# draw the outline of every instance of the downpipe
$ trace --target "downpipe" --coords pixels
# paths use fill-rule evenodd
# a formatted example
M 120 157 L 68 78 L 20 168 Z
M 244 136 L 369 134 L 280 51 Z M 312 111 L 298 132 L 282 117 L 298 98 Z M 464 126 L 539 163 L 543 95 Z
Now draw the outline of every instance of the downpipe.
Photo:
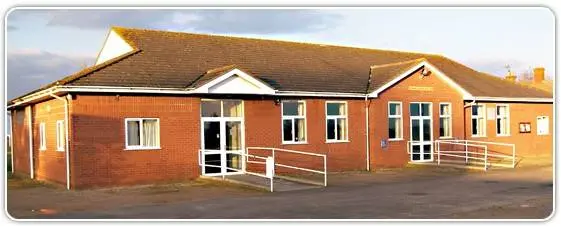
M 69 110 L 68 105 L 69 107 L 68 96 L 67 98 L 63 98 L 54 94 L 50 93 L 49 95 L 54 98 L 60 100 L 64 102 L 65 120 L 65 146 L 66 166 L 66 186 L 67 190 L 70 190 L 70 171 L 69 142 Z

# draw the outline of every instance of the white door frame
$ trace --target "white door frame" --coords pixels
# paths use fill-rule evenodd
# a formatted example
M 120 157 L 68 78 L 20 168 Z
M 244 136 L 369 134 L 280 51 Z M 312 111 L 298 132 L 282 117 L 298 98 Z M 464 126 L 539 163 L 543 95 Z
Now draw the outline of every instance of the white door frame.
M 411 162 L 431 162 L 434 160 L 433 153 L 434 149 L 433 140 L 434 135 L 433 130 L 433 109 L 432 102 L 409 102 L 410 134 L 410 152 L 411 150 L 410 159 Z M 412 140 L 413 136 L 413 123 L 412 125 L 413 120 L 419 120 L 419 142 L 415 142 Z M 429 120 L 430 136 L 430 141 L 424 141 L 423 135 L 424 133 L 423 120 Z M 420 145 L 420 156 L 419 160 L 413 160 L 413 145 Z M 411 104 L 419 104 L 419 112 L 420 116 L 411 116 Z M 422 116 L 422 109 L 421 104 L 429 104 L 429 116 Z M 424 154 L 426 153 L 424 150 L 424 145 L 430 145 L 430 159 L 424 159 Z
M 245 166 L 245 160 L 241 155 L 240 157 L 241 167 L 240 172 L 227 172 L 227 154 L 236 154 L 243 155 L 245 148 L 245 123 L 243 115 L 244 111 L 244 104 L 243 100 L 239 100 L 242 106 L 242 117 L 201 117 L 201 128 L 200 132 L 201 146 L 202 153 L 201 154 L 201 158 L 203 166 L 201 166 L 201 171 L 202 175 L 207 176 L 214 176 L 231 175 L 242 174 Z M 204 126 L 205 122 L 219 122 L 220 137 L 220 141 L 219 150 L 209 150 L 208 153 L 205 149 Z M 240 137 L 241 149 L 236 151 L 226 151 L 226 126 L 225 128 L 227 122 L 240 122 L 241 127 L 240 130 Z M 221 158 L 221 172 L 217 173 L 206 173 L 204 168 L 205 160 L 205 156 L 211 154 L 220 154 Z M 219 101 L 221 105 L 221 115 L 224 112 L 223 107 L 223 101 L 232 99 L 201 99 L 201 106 L 203 101 Z

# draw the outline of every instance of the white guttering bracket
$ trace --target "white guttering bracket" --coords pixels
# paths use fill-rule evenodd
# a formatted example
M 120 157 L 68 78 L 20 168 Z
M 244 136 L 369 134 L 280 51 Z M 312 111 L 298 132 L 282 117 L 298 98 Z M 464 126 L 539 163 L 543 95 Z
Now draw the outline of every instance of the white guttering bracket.
M 55 95 L 51 93 L 49 95 L 54 98 L 58 100 L 60 100 L 64 102 L 65 119 L 65 149 L 66 169 L 66 184 L 67 190 L 70 190 L 70 172 L 69 143 L 69 103 L 68 98 L 64 98 Z
M 469 99 L 473 96 L 468 92 L 452 80 L 441 71 L 433 65 L 426 61 L 421 61 L 420 63 L 412 67 L 408 70 L 384 85 L 369 94 L 368 93 L 368 97 L 377 98 L 380 93 L 405 78 L 409 76 L 414 72 L 421 68 L 421 67 L 425 67 L 434 72 L 440 78 L 452 87 L 458 91 L 462 95 L 464 99 Z

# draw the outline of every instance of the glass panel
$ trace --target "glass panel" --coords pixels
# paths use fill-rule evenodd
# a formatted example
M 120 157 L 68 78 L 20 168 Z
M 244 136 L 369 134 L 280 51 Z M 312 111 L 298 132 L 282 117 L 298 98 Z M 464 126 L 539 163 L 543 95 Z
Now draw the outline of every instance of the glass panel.
M 221 116 L 221 112 L 220 101 L 206 100 L 201 102 L 201 111 L 202 117 L 219 117 Z
M 335 134 L 335 120 L 333 119 L 328 119 L 327 122 L 327 139 L 332 140 L 336 139 Z
M 327 115 L 331 116 L 344 115 L 345 115 L 345 105 L 341 103 L 327 103 Z
M 479 111 L 478 106 L 474 106 L 476 105 L 472 106 L 472 116 L 474 116 L 478 115 Z
M 420 160 L 420 145 L 412 145 L 412 160 Z
M 426 160 L 430 160 L 431 158 L 431 149 L 432 145 L 423 145 L 423 159 Z
M 227 172 L 237 172 L 236 170 L 232 170 L 235 169 L 241 170 L 242 166 L 241 161 L 241 156 L 237 154 L 226 154 L 227 162 L 227 168 L 233 168 L 233 169 L 227 169 Z
M 138 121 L 127 121 L 127 137 L 128 145 L 131 146 L 139 146 L 140 144 L 140 126 Z
M 204 156 L 205 160 L 205 164 L 204 169 L 205 173 L 220 173 L 221 171 L 221 155 L 219 154 L 208 154 Z M 208 165 L 212 165 L 212 167 L 210 166 L 205 166 Z
M 144 146 L 153 147 L 159 147 L 160 143 L 159 133 L 160 135 L 158 123 L 156 119 L 150 119 L 148 120 L 143 120 L 143 144 Z
M 303 141 L 307 140 L 305 138 L 306 133 L 305 132 L 305 120 L 303 119 L 297 119 L 293 120 L 295 121 L 295 141 Z
M 426 103 L 422 103 L 424 104 L 421 104 L 422 111 L 420 112 L 422 112 L 422 116 L 430 116 L 430 104 Z
M 445 120 L 444 118 L 440 118 L 439 125 L 440 125 L 439 130 L 439 136 L 442 137 L 446 136 L 445 133 L 445 129 L 444 131 L 445 126 L 444 123 L 445 125 Z
M 204 122 L 204 149 L 207 150 L 220 150 L 220 122 Z
M 389 111 L 390 115 L 401 115 L 401 111 L 400 104 L 398 103 L 391 103 L 389 106 Z
M 299 107 L 299 103 L 296 101 L 283 101 L 282 103 L 283 111 L 283 115 L 286 116 L 298 116 L 299 114 L 299 110 L 302 111 L 303 111 L 303 106 Z
M 449 115 L 450 113 L 450 108 L 449 104 L 441 104 L 440 107 L 440 114 L 443 115 Z
M 441 118 L 440 119 L 440 128 L 439 130 L 440 134 L 438 134 L 442 137 L 447 137 L 451 136 L 451 130 L 450 124 L 451 122 L 449 117 L 443 117 Z
M 497 130 L 497 134 L 502 134 L 505 132 L 502 129 L 502 123 L 503 125 L 502 119 L 498 118 L 497 119 L 497 126 L 496 124 Z
M 485 123 L 483 118 L 479 118 L 478 121 L 479 128 L 478 129 L 478 135 L 484 135 L 485 125 L 484 125 Z
M 345 119 L 342 118 L 337 120 L 337 127 L 338 125 L 337 132 L 337 140 L 345 140 L 347 139 L 346 124 L 346 119 Z
M 431 133 L 430 124 L 430 120 L 426 119 L 424 120 L 423 121 L 423 141 L 430 141 L 431 139 Z
M 413 104 L 410 104 L 410 116 L 420 116 L 420 113 L 419 104 L 415 103 L 411 103 Z
M 287 120 L 283 120 L 283 141 L 293 141 L 292 132 L 292 120 L 290 119 L 285 119 Z
M 411 134 L 412 141 L 420 141 L 420 127 L 419 120 L 415 119 L 413 119 L 412 122 L 412 136 Z
M 477 134 L 478 130 L 478 126 L 479 127 L 477 123 L 477 119 L 473 118 L 475 119 L 472 119 L 472 135 L 477 135 L 478 133 Z
M 236 150 L 241 150 L 241 122 L 228 121 L 225 125 L 226 129 L 226 149 L 227 151 Z
M 241 117 L 243 116 L 242 109 L 242 102 L 239 100 L 224 100 L 223 103 L 224 117 Z

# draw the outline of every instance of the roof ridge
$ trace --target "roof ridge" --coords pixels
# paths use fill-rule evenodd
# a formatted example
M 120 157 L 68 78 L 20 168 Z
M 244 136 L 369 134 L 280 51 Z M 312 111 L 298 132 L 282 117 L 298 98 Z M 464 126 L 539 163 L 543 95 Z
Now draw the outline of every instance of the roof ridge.
M 396 62 L 384 64 L 374 65 L 370 67 L 372 68 L 377 68 L 388 67 L 398 65 L 406 64 L 415 62 L 428 61 L 427 59 L 423 57 L 424 58 L 419 58 L 411 60 Z
M 134 30 L 138 31 L 149 32 L 170 33 L 178 35 L 191 35 L 211 37 L 218 37 L 236 39 L 242 40 L 265 41 L 282 43 L 307 45 L 311 46 L 332 47 L 347 48 L 354 49 L 358 49 L 371 51 L 390 52 L 398 53 L 411 54 L 431 56 L 445 56 L 442 54 L 434 53 L 418 52 L 401 50 L 383 49 L 378 49 L 362 47 L 331 44 L 314 43 L 310 42 L 289 41 L 285 40 L 269 39 L 249 37 L 244 37 L 228 35 L 212 34 L 199 33 L 191 32 L 187 32 L 164 30 L 151 29 L 143 28 L 139 28 L 116 26 L 112 26 L 111 29 L 118 29 L 115 31 L 120 32 L 117 30 Z

